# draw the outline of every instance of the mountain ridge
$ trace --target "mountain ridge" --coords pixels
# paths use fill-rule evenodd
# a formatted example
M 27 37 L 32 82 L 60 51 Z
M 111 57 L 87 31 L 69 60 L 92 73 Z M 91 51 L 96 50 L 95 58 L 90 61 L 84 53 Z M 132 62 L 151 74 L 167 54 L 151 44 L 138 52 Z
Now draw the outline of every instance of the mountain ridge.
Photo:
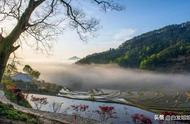
M 121 44 L 118 48 L 114 49 L 110 48 L 111 49 L 100 53 L 96 53 L 89 55 L 82 59 L 76 62 L 76 64 L 89 64 L 93 63 L 98 64 L 103 64 L 114 63 L 118 64 L 123 67 L 132 68 L 137 68 L 149 70 L 168 71 L 172 72 L 181 71 L 190 71 L 190 66 L 187 64 L 190 63 L 190 22 L 184 22 L 186 23 L 169 25 L 162 28 L 147 32 L 128 40 Z

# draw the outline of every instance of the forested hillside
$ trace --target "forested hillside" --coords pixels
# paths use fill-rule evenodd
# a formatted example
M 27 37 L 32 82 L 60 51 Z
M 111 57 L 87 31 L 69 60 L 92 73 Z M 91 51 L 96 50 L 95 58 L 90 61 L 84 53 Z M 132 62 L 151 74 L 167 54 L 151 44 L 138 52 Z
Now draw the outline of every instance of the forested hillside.
M 146 69 L 150 70 L 169 71 L 189 71 L 190 69 L 190 21 L 185 23 L 173 25 L 170 25 L 160 29 L 145 33 L 141 35 L 128 40 L 122 44 L 116 49 L 111 49 L 107 51 L 90 55 L 78 61 L 77 64 L 90 64 L 92 63 L 101 64 L 116 63 L 123 67 L 136 68 Z

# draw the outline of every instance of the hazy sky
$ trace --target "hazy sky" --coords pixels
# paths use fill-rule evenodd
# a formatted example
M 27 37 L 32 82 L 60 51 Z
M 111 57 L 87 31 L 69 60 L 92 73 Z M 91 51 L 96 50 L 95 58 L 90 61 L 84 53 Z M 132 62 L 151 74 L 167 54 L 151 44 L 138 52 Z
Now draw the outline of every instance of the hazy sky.
M 18 56 L 28 61 L 42 61 L 46 62 L 57 61 L 61 62 L 70 57 L 74 56 L 83 57 L 89 54 L 106 50 L 110 48 L 114 48 L 116 47 L 126 40 L 144 32 L 150 31 L 164 26 L 170 24 L 176 24 L 184 22 L 190 20 L 190 10 L 189 12 L 190 4 L 190 0 L 117 0 L 125 6 L 126 10 L 119 12 L 112 12 L 104 13 L 96 9 L 92 9 L 92 7 L 88 5 L 84 6 L 84 10 L 87 10 L 89 15 L 94 16 L 99 20 L 102 27 L 96 34 L 97 35 L 95 38 L 89 39 L 87 43 L 80 40 L 75 32 L 69 30 L 65 30 L 64 34 L 57 39 L 55 43 L 52 52 L 51 50 L 52 55 L 41 54 L 33 50 L 27 46 L 22 49 L 18 50 Z

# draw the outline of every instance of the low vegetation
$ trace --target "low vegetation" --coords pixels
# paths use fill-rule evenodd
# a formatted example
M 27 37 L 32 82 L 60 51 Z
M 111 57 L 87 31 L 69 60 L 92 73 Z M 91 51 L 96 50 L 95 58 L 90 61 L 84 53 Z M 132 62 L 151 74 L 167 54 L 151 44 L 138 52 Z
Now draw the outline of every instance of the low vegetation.
M 22 90 L 17 87 L 15 83 L 11 81 L 9 77 L 4 77 L 3 81 L 4 91 L 5 95 L 10 101 L 22 106 L 27 107 L 31 107 L 27 100 L 24 98 L 27 97 L 23 94 Z
M 19 123 L 23 122 L 29 124 L 37 124 L 38 122 L 38 120 L 35 116 L 24 113 L 21 112 L 14 109 L 12 105 L 6 105 L 0 102 L 0 118 L 4 118 L 4 120 L 8 120 L 7 119 L 11 121 L 12 119 L 15 124 L 16 122 Z
M 35 93 L 49 95 L 57 95 L 58 92 L 59 94 L 59 92 L 63 87 L 59 85 L 51 83 L 46 82 L 42 80 L 43 81 L 36 80 L 34 80 L 31 82 L 15 81 L 13 81 L 16 86 L 21 89 L 25 92 L 30 93 Z

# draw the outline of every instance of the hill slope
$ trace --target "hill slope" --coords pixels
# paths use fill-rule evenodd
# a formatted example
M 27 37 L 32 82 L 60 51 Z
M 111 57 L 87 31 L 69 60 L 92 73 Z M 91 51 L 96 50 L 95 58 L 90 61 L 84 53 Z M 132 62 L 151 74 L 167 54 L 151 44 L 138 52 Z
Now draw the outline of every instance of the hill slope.
M 128 40 L 122 44 L 116 49 L 111 49 L 107 51 L 90 55 L 78 61 L 77 64 L 92 64 L 90 63 L 102 64 L 115 63 L 120 65 L 124 67 L 134 68 L 138 68 L 151 70 L 168 71 L 189 71 L 190 69 L 190 22 L 180 24 L 176 25 L 170 25 L 163 28 L 146 33 Z

